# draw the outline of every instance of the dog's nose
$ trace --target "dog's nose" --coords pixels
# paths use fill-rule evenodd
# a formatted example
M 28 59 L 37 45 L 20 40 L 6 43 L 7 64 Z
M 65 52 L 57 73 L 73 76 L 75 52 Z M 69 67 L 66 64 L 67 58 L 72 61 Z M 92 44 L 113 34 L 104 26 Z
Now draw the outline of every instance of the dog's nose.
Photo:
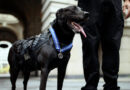
M 85 18 L 89 17 L 89 12 L 85 12 L 87 11 L 84 12 Z
M 84 12 L 85 17 L 88 17 L 89 16 L 89 12 Z

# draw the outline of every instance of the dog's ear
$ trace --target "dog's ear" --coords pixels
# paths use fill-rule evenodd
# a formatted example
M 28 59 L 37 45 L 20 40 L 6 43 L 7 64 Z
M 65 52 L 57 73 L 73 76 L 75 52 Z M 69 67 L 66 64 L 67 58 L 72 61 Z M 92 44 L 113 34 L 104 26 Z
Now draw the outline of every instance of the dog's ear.
M 59 9 L 56 13 L 56 18 L 60 18 L 61 20 L 63 18 L 63 14 L 64 10 L 63 9 Z

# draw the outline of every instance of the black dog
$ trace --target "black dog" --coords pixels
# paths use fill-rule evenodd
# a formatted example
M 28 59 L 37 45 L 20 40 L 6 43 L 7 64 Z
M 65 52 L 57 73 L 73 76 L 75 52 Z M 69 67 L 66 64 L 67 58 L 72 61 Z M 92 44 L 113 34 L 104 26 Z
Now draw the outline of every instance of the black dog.
M 46 84 L 48 75 L 51 70 L 57 67 L 58 69 L 58 90 L 62 90 L 63 81 L 65 76 L 66 68 L 68 61 L 70 57 L 70 52 L 72 45 L 72 41 L 75 33 L 79 33 L 81 32 L 86 38 L 86 35 L 82 27 L 77 23 L 79 23 L 87 19 L 89 14 L 83 11 L 78 7 L 74 6 L 69 6 L 69 7 L 58 10 L 56 14 L 56 18 L 53 22 L 51 26 L 50 31 L 48 31 L 48 33 L 41 34 L 39 37 L 41 38 L 37 40 L 38 37 L 36 36 L 30 38 L 26 40 L 24 40 L 16 41 L 11 48 L 9 54 L 8 61 L 10 65 L 10 77 L 12 85 L 12 90 L 15 90 L 15 85 L 16 81 L 19 71 L 22 71 L 24 76 L 24 90 L 26 90 L 29 77 L 31 71 L 37 70 L 41 70 L 41 79 L 40 90 L 46 90 Z M 35 49 L 32 47 L 27 48 L 29 47 L 24 48 L 25 43 L 26 44 L 33 46 L 32 43 L 33 45 L 35 41 L 41 41 L 38 43 L 37 42 L 36 46 L 39 45 L 39 46 L 37 49 Z M 55 36 L 52 35 L 55 33 L 59 41 L 55 40 Z M 40 44 L 40 42 L 44 42 L 40 45 L 39 44 Z M 61 47 L 56 47 L 59 45 Z M 25 49 L 23 52 L 23 48 Z

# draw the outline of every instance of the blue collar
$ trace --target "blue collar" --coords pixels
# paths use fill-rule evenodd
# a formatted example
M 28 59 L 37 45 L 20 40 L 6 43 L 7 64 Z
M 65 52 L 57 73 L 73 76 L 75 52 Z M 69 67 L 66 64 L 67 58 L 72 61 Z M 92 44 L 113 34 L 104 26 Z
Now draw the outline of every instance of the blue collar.
M 68 45 L 62 48 L 60 46 L 59 41 L 56 35 L 55 30 L 51 27 L 53 26 L 50 26 L 49 31 L 51 32 L 54 43 L 55 47 L 57 51 L 62 53 L 66 51 L 71 49 L 73 46 L 71 42 L 69 45 Z

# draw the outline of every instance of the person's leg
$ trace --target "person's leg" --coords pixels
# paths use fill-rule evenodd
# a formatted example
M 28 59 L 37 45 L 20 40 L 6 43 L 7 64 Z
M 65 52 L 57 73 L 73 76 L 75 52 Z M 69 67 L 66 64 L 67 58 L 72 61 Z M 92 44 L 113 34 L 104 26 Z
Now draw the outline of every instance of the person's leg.
M 109 3 L 105 3 L 104 8 L 105 8 L 103 12 L 103 19 L 104 21 L 102 26 L 103 28 L 101 34 L 102 45 L 103 55 L 103 60 L 102 64 L 103 76 L 105 81 L 104 90 L 119 90 L 119 88 L 117 84 L 119 83 L 117 83 L 119 68 L 119 52 L 121 40 L 122 35 L 123 31 L 123 23 L 122 14 L 120 12 L 122 11 L 118 12 L 117 12 L 115 7 L 112 2 L 111 4 L 109 1 Z
M 99 79 L 99 67 L 98 54 L 99 38 L 96 25 L 91 25 L 93 26 L 86 26 L 85 29 L 87 36 L 87 38 L 85 38 L 82 36 L 83 47 L 82 45 L 83 52 L 83 63 L 84 75 L 86 83 L 87 84 L 83 87 L 82 88 L 81 90 L 97 90 L 97 87 Z
M 121 39 L 119 34 L 120 32 L 119 30 L 119 33 L 114 36 L 116 37 L 110 38 L 103 38 L 102 43 L 103 55 L 103 59 L 102 66 L 103 74 L 105 82 L 106 83 L 104 87 L 106 88 L 103 90 L 115 90 L 117 89 L 112 89 L 113 88 L 117 88 L 117 83 L 119 68 L 119 53 L 120 43 Z M 109 89 L 110 87 L 111 89 Z
M 115 40 L 108 39 L 102 40 L 103 55 L 103 60 L 102 65 L 103 75 L 105 82 L 105 86 L 104 84 L 105 89 L 103 90 L 119 90 L 114 88 L 117 88 L 118 70 L 119 72 L 119 52 L 120 40 L 119 38 Z

